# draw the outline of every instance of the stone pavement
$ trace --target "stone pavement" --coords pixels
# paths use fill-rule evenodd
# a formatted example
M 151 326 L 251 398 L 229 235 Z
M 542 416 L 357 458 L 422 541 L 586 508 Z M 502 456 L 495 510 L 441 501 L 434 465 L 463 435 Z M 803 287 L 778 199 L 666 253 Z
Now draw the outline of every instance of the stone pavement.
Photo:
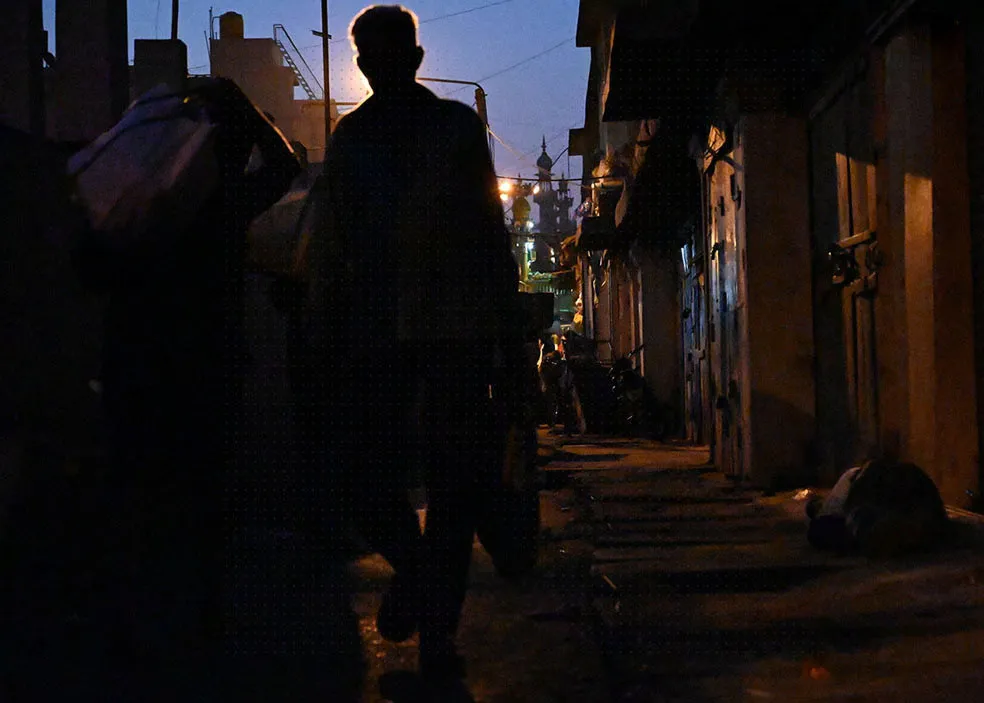
M 984 563 L 979 527 L 961 516 L 956 540 L 939 553 L 880 562 L 819 553 L 806 544 L 804 502 L 794 491 L 768 496 L 737 484 L 707 466 L 707 450 L 635 440 L 540 435 L 545 456 L 543 557 L 538 571 L 523 584 L 510 585 L 497 578 L 479 545 L 459 640 L 469 663 L 469 684 L 477 702 L 604 701 L 976 701 L 984 699 Z M 356 601 L 371 667 L 365 702 L 383 701 L 374 686 L 381 673 L 415 666 L 416 644 L 392 645 L 381 641 L 371 623 L 389 572 L 384 562 L 370 558 L 360 561 L 361 588 Z
M 880 562 L 819 553 L 807 544 L 803 497 L 795 491 L 768 496 L 737 484 L 706 466 L 707 454 L 693 448 L 634 441 L 562 442 L 548 471 L 569 472 L 592 543 L 593 628 L 615 701 L 875 701 L 984 701 L 984 553 L 980 548 L 980 530 L 966 517 L 958 518 L 957 538 L 939 553 Z
M 458 637 L 460 651 L 467 659 L 469 689 L 478 703 L 558 703 L 570 701 L 600 702 L 609 700 L 600 654 L 581 622 L 587 606 L 590 545 L 583 543 L 550 541 L 549 534 L 570 520 L 567 506 L 559 507 L 553 492 L 543 492 L 541 500 L 545 537 L 536 573 L 514 585 L 498 577 L 486 552 L 476 540 L 470 585 Z M 388 672 L 415 669 L 417 662 L 417 638 L 397 645 L 382 640 L 374 625 L 380 598 L 392 573 L 385 561 L 376 555 L 361 559 L 355 567 L 360 580 L 355 601 L 369 668 L 363 703 L 389 701 L 378 690 L 379 677 Z

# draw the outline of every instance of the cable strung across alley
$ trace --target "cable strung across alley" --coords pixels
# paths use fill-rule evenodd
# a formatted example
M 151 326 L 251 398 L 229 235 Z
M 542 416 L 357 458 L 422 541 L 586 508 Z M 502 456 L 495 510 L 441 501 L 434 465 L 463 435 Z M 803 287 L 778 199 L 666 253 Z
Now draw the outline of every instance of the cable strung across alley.
M 479 79 L 475 82 L 481 83 L 501 75 L 549 53 L 567 44 L 576 38 L 573 34 L 554 45 L 540 52 L 507 67 Z M 459 88 L 444 94 L 447 98 L 465 88 Z

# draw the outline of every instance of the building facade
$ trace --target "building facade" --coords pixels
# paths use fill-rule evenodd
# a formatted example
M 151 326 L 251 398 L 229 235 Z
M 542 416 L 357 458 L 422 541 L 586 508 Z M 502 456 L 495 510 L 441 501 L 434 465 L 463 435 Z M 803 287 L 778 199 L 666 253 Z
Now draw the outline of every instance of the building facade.
M 765 488 L 833 482 L 845 468 L 879 455 L 916 462 L 931 475 L 950 506 L 980 509 L 980 406 L 984 328 L 984 209 L 975 194 L 984 186 L 984 145 L 974 127 L 984 118 L 984 101 L 973 86 L 982 73 L 981 19 L 960 4 L 938 0 L 808 3 L 792 14 L 768 3 L 691 0 L 656 2 L 582 0 L 576 42 L 592 51 L 584 128 L 571 131 L 571 153 L 598 162 L 610 143 L 614 125 L 647 120 L 657 124 L 634 184 L 623 185 L 624 216 L 601 224 L 597 247 L 616 250 L 625 237 L 675 266 L 679 298 L 654 314 L 678 320 L 683 427 L 689 439 L 711 444 L 715 463 L 725 472 Z M 695 204 L 686 185 L 694 177 L 699 195 Z M 775 17 L 782 18 L 783 32 L 771 30 Z
M 292 142 L 298 142 L 303 146 L 309 161 L 320 162 L 324 159 L 325 139 L 325 113 L 323 89 L 310 71 L 283 25 L 274 26 L 272 37 L 246 38 L 243 16 L 235 12 L 227 12 L 219 16 L 219 35 L 210 39 L 210 74 L 233 79 L 252 101 L 263 110 L 273 116 L 276 124 Z M 339 118 L 337 103 L 331 100 L 331 130 Z M 307 99 L 296 99 L 294 90 L 303 87 Z

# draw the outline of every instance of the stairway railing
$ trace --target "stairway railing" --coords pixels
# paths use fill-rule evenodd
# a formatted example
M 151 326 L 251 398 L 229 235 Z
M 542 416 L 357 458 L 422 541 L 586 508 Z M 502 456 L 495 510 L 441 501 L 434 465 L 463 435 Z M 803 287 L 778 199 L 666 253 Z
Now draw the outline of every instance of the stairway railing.
M 324 90 L 316 76 L 293 41 L 283 24 L 275 24 L 273 28 L 274 32 L 274 41 L 281 53 L 286 64 L 294 72 L 298 84 L 311 100 L 323 100 Z M 312 87 L 312 83 L 317 87 L 320 94 L 316 93 Z M 302 65 L 306 72 L 302 70 Z

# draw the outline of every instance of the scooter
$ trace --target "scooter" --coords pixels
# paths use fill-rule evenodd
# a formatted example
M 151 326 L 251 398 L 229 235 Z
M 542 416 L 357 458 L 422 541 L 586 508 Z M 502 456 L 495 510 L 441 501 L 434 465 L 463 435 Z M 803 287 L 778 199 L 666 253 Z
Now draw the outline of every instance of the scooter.
M 632 435 L 640 435 L 659 440 L 665 439 L 668 429 L 668 424 L 660 405 L 650 387 L 634 367 L 633 360 L 641 352 L 645 345 L 643 344 L 624 356 L 615 360 L 609 373 L 612 391 L 616 401 L 617 424 L 625 431 Z

